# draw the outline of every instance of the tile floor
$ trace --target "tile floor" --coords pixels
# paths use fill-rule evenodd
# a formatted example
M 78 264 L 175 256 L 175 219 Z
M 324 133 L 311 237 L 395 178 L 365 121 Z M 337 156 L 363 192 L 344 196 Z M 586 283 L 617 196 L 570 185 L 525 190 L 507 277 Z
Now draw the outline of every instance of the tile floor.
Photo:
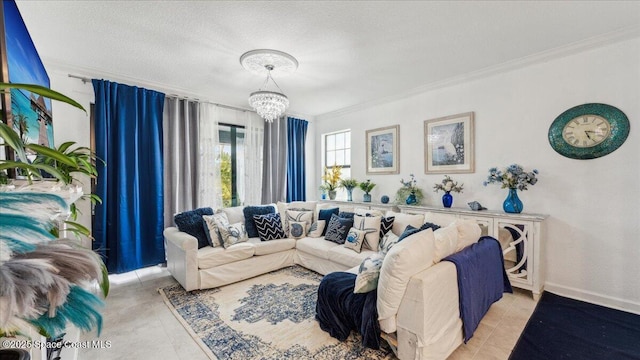
M 111 276 L 111 292 L 106 301 L 106 306 L 103 312 L 104 322 L 101 336 L 97 338 L 95 332 L 81 335 L 81 340 L 88 341 L 97 339 L 111 342 L 111 348 L 95 349 L 79 349 L 78 359 L 105 360 L 109 359 L 192 360 L 208 359 L 204 353 L 170 311 L 156 289 L 176 282 L 164 267 L 151 267 L 124 274 Z M 504 360 L 508 358 L 511 351 L 536 305 L 529 292 L 514 289 L 514 294 L 505 294 L 503 298 L 492 306 L 482 321 L 469 343 L 461 345 L 448 359 L 455 360 Z

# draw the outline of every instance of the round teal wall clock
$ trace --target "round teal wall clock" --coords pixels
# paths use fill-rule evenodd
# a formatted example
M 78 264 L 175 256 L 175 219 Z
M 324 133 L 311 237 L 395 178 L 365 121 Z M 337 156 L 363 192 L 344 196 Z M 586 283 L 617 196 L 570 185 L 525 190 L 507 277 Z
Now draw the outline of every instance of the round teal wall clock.
M 628 136 L 630 129 L 630 124 L 626 115 L 617 108 L 606 104 L 596 103 L 588 103 L 571 108 L 562 113 L 554 120 L 549 129 L 548 138 L 553 149 L 561 155 L 575 159 L 592 159 L 604 156 L 614 151 L 624 143 Z

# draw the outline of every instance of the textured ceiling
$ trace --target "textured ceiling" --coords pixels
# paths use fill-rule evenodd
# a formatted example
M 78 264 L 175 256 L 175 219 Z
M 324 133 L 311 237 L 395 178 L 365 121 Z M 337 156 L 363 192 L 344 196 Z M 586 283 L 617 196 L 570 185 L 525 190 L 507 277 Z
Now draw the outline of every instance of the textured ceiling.
M 247 107 L 247 95 L 262 85 L 264 79 L 245 71 L 239 63 L 239 56 L 251 49 L 270 48 L 288 52 L 297 58 L 300 64 L 296 73 L 275 79 L 290 99 L 292 112 L 314 116 L 392 96 L 517 60 L 600 37 L 605 39 L 640 36 L 640 1 L 532 2 L 342 1 L 16 1 L 44 63 L 75 70 L 74 74 L 117 80 L 125 79 L 228 105 Z

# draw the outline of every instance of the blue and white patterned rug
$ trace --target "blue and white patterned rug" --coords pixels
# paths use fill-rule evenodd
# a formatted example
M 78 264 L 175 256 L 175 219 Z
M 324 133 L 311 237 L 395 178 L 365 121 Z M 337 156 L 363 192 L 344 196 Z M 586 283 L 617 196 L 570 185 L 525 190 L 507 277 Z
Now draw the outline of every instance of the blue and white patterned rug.
M 315 319 L 315 310 L 318 286 L 322 278 L 319 274 L 298 266 L 294 266 L 269 273 L 258 277 L 222 287 L 206 290 L 187 292 L 178 284 L 159 289 L 167 305 L 211 359 L 239 359 L 243 360 L 262 359 L 395 359 L 394 355 L 388 348 L 377 351 L 362 347 L 360 335 L 354 333 L 344 342 L 340 342 L 321 330 Z

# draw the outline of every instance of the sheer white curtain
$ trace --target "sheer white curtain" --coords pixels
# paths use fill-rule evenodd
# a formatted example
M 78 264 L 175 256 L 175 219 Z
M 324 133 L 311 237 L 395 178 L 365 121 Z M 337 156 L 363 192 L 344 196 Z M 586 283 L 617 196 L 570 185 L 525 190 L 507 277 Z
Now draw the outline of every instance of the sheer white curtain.
M 199 191 L 198 198 L 199 206 L 209 206 L 215 209 L 223 207 L 222 196 L 222 191 L 220 171 L 220 150 L 218 124 L 220 121 L 220 107 L 207 103 L 200 103 L 199 132 Z
M 256 113 L 246 111 L 245 113 L 245 140 L 244 163 L 245 167 L 244 176 L 244 194 L 241 194 L 241 199 L 243 199 L 245 205 L 253 205 L 260 204 L 262 200 L 262 185 L 263 163 L 264 122 Z

